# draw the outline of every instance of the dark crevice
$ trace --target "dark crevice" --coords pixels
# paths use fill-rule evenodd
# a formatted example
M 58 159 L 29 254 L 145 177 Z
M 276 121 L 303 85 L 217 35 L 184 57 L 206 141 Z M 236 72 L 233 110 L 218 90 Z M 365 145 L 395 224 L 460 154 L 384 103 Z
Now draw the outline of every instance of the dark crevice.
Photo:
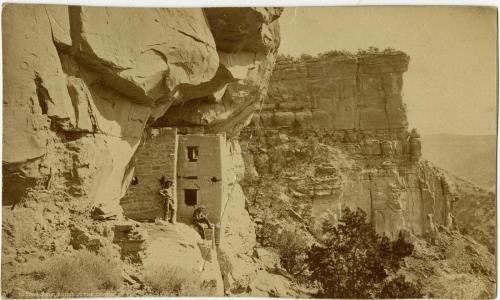
M 213 47 L 213 46 L 202 40 L 194 36 L 180 30 L 176 30 L 180 33 L 188 37 L 192 38 L 192 39 L 205 45 L 208 47 L 214 48 Z

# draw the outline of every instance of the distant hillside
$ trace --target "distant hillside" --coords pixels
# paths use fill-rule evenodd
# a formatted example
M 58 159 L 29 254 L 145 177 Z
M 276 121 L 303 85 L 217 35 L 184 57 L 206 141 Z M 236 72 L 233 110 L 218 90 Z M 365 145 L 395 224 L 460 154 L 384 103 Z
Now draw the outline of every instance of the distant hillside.
M 483 135 L 473 136 L 446 134 L 436 134 L 434 135 L 423 135 L 423 157 L 431 161 L 442 168 L 457 176 L 472 182 L 480 186 L 491 190 L 495 188 L 496 180 L 496 135 Z

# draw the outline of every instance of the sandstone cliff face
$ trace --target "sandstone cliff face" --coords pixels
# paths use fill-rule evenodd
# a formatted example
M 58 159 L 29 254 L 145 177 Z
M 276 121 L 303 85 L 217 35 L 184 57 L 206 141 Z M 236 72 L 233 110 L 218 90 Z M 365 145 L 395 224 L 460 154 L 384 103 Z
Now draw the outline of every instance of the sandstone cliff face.
M 284 126 L 291 125 L 295 122 L 305 126 L 312 126 L 322 129 L 334 129 L 385 130 L 399 130 L 404 129 L 408 126 L 405 110 L 402 99 L 402 80 L 403 74 L 408 68 L 409 57 L 401 52 L 390 52 L 385 54 L 370 54 L 359 56 L 338 56 L 295 61 L 291 60 L 282 60 L 277 63 L 271 81 L 269 93 L 269 99 L 264 106 L 260 118 L 263 124 L 267 125 Z
M 249 146 L 245 151 L 249 153 L 258 173 L 273 174 L 287 189 L 286 193 L 290 196 L 308 203 L 310 207 L 304 211 L 304 219 L 308 219 L 307 210 L 314 216 L 310 221 L 312 228 L 323 217 L 339 218 L 343 206 L 361 207 L 378 231 L 394 238 L 404 229 L 418 235 L 433 230 L 434 225 L 452 226 L 452 207 L 456 195 L 451 182 L 445 173 L 439 171 L 427 162 L 420 160 L 422 143 L 416 130 L 409 132 L 402 95 L 402 76 L 408 67 L 409 57 L 402 52 L 388 51 L 387 52 L 348 56 L 344 55 L 303 60 L 283 60 L 277 63 L 269 88 L 269 100 L 264 104 L 261 114 L 253 118 L 253 127 L 246 132 Z
M 241 186 L 245 173 L 245 166 L 240 145 L 237 140 L 227 141 L 226 157 L 230 158 L 227 163 L 225 172 L 228 184 L 228 198 L 224 207 L 221 220 L 220 243 L 217 253 L 223 280 L 225 295 L 232 296 L 232 295 L 289 297 L 302 297 L 305 295 L 296 289 L 296 283 L 276 271 L 276 266 L 280 265 L 280 257 L 265 249 L 259 248 L 256 239 L 255 225 L 247 209 L 248 200 Z
M 36 198 L 39 191 L 61 191 L 76 199 L 83 207 L 100 206 L 107 210 L 119 212 L 119 200 L 127 189 L 132 171 L 130 161 L 139 144 L 144 128 L 163 116 L 162 121 L 176 123 L 178 113 L 190 124 L 201 125 L 202 130 L 236 134 L 249 119 L 257 102 L 263 97 L 274 61 L 279 39 L 277 19 L 281 13 L 280 9 L 246 8 L 224 9 L 145 9 L 20 5 L 8 5 L 3 11 L 4 45 L 4 179 L 4 204 L 12 205 L 28 199 Z

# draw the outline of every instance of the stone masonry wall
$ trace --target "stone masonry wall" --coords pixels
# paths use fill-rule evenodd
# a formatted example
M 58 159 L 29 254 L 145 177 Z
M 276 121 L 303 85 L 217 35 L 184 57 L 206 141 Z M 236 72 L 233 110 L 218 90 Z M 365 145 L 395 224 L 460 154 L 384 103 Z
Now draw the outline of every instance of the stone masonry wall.
M 195 208 L 199 205 L 204 205 L 210 221 L 215 224 L 220 222 L 221 208 L 222 201 L 225 197 L 222 193 L 227 193 L 225 187 L 225 179 L 223 176 L 222 159 L 226 157 L 222 154 L 226 143 L 224 135 L 214 134 L 189 134 L 179 136 L 177 171 L 177 183 L 178 207 L 177 213 L 178 221 L 189 223 Z M 196 205 L 189 206 L 185 202 L 185 189 L 197 189 L 197 201 Z M 187 151 L 187 147 L 198 147 L 198 157 L 197 161 L 189 161 Z
M 176 128 L 162 128 L 160 129 L 153 129 L 148 132 L 143 145 L 139 149 L 134 157 L 135 165 L 134 175 L 138 177 L 139 183 L 135 185 L 130 185 L 126 195 L 122 198 L 120 203 L 127 217 L 137 220 L 150 220 L 159 217 L 163 217 L 163 209 L 161 196 L 159 195 L 160 183 L 159 179 L 163 176 L 168 179 L 174 182 L 174 191 L 177 173 L 176 169 L 178 140 Z

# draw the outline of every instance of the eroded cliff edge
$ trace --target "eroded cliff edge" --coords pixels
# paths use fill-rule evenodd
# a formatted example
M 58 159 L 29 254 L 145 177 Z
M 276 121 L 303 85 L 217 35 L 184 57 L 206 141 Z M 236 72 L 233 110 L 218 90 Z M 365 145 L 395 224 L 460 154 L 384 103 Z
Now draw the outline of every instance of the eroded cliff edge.
M 311 201 L 313 214 L 330 209 L 337 215 L 341 206 L 359 207 L 363 209 L 379 232 L 396 238 L 403 229 L 419 235 L 429 230 L 433 223 L 452 227 L 452 204 L 457 196 L 450 181 L 426 162 L 420 160 L 422 141 L 416 130 L 409 131 L 404 103 L 402 98 L 403 74 L 408 69 L 409 57 L 398 50 L 354 55 L 341 54 L 301 60 L 284 59 L 277 64 L 270 83 L 269 100 L 265 103 L 259 116 L 254 117 L 254 125 L 265 130 L 256 130 L 254 137 L 258 143 L 273 144 L 269 154 L 258 153 L 258 149 L 251 149 L 258 164 L 276 164 L 280 161 L 269 156 L 290 157 L 291 161 L 284 168 L 291 192 Z M 302 150 L 307 150 L 308 161 L 302 161 L 297 157 Z M 336 160 L 335 155 L 344 157 Z M 301 165 L 296 169 L 292 166 Z
M 261 244 L 271 246 L 276 232 L 290 231 L 312 240 L 321 233 L 320 226 L 323 219 L 340 220 L 343 207 L 361 208 L 379 233 L 394 238 L 401 235 L 416 245 L 414 255 L 407 260 L 402 272 L 414 281 L 422 283 L 424 292 L 435 297 L 481 297 L 495 294 L 494 270 L 488 266 L 494 261 L 494 226 L 486 226 L 491 214 L 486 214 L 484 219 L 470 216 L 464 211 L 475 205 L 490 207 L 495 201 L 494 195 L 467 184 L 421 158 L 421 150 L 425 145 L 416 129 L 409 129 L 403 99 L 403 75 L 408 69 L 410 59 L 405 53 L 390 49 L 383 51 L 362 51 L 356 54 L 333 51 L 314 57 L 304 55 L 300 58 L 279 57 L 271 80 L 268 96 L 259 114 L 255 114 L 251 124 L 242 132 L 241 143 L 247 170 L 243 187 L 248 200 L 248 209 L 256 225 L 257 239 Z M 478 250 L 470 256 L 470 249 Z M 465 286 L 463 282 L 475 282 Z M 467 231 L 474 234 L 463 236 Z
M 402 228 L 418 235 L 427 232 L 433 223 L 450 228 L 458 227 L 462 232 L 474 232 L 473 236 L 494 252 L 495 228 L 491 223 L 495 198 L 493 194 L 465 182 L 420 158 L 422 149 L 425 145 L 416 129 L 409 130 L 403 94 L 403 75 L 408 70 L 410 57 L 403 52 L 390 49 L 382 51 L 370 49 L 355 54 L 338 51 L 330 51 L 314 57 L 304 55 L 300 59 L 282 56 L 278 60 L 270 84 L 268 96 L 259 114 L 255 114 L 251 127 L 246 132 L 246 138 L 250 149 L 248 158 L 255 159 L 256 164 L 266 165 L 266 159 L 279 170 L 280 158 L 289 156 L 290 174 L 284 174 L 290 185 L 301 188 L 304 197 L 317 203 L 315 212 L 341 205 L 357 206 L 365 210 L 379 232 L 395 237 Z M 483 217 L 471 217 L 465 213 L 472 204 L 487 208 L 491 213 L 477 212 Z M 293 165 L 301 162 L 301 155 L 308 157 L 313 166 L 305 166 L 296 174 Z M 270 154 L 259 152 L 258 147 L 270 150 Z M 335 151 L 337 156 L 329 157 L 327 153 Z M 309 149 L 305 149 L 302 143 L 309 143 Z M 301 171 L 312 167 L 308 174 Z M 284 156 L 273 152 L 288 152 Z

